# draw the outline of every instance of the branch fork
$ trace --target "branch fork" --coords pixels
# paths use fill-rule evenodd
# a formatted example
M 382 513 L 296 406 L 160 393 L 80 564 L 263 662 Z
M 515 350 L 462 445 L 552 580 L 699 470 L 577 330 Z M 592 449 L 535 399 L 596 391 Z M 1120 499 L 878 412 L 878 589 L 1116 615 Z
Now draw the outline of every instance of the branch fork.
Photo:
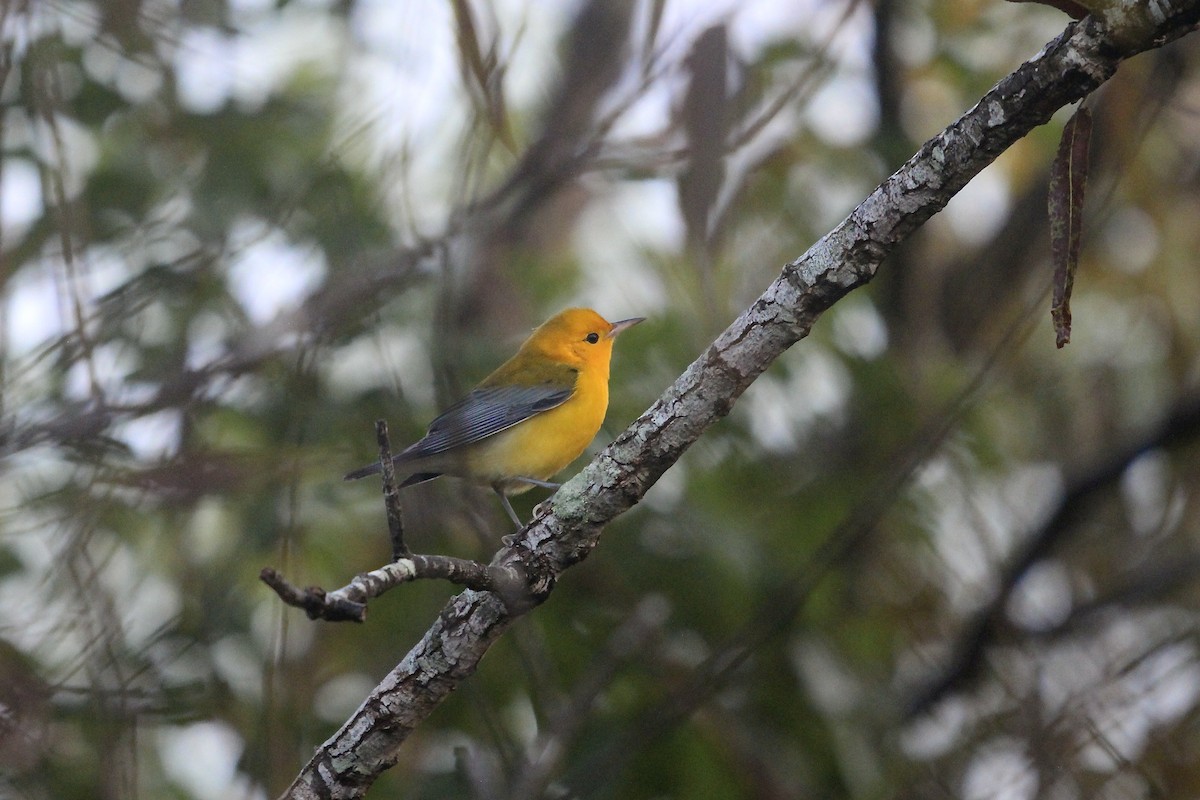
M 393 558 L 391 562 L 371 571 L 358 574 L 346 585 L 330 592 L 318 586 L 299 588 L 270 566 L 263 568 L 259 578 L 277 593 L 285 604 L 302 609 L 311 620 L 364 622 L 370 600 L 401 584 L 421 579 L 441 579 L 478 591 L 495 593 L 511 613 L 519 614 L 540 603 L 553 587 L 553 571 L 543 566 L 531 569 L 530 564 L 538 565 L 536 552 L 522 546 L 504 548 L 491 564 L 442 555 L 413 555 L 404 538 L 403 522 L 386 421 L 380 420 L 375 423 L 382 469 L 383 493 Z

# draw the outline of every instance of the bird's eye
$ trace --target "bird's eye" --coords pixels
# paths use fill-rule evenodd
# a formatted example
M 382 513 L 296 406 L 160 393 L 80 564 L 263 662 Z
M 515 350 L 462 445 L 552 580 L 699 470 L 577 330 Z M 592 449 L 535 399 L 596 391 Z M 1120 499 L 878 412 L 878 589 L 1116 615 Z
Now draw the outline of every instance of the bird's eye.
M 597 332 L 591 332 L 585 337 L 585 341 L 591 344 L 597 344 L 600 338 Z

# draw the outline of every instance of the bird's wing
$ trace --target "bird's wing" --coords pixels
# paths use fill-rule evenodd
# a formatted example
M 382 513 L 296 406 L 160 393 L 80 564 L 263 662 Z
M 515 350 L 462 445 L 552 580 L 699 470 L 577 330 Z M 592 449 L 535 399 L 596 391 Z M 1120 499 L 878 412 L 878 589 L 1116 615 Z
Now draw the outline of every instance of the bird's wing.
M 557 383 L 547 383 L 533 386 L 491 386 L 477 388 L 432 421 L 425 437 L 408 448 L 398 457 L 407 460 L 440 454 L 461 446 L 475 443 L 505 430 L 537 414 L 559 406 L 572 396 L 575 388 Z

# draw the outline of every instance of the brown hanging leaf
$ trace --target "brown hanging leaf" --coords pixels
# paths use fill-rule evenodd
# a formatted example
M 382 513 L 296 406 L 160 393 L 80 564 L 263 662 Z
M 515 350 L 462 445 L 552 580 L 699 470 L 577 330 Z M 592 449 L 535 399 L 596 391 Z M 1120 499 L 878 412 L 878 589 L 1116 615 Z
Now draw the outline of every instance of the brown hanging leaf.
M 1081 238 L 1082 214 L 1087 175 L 1089 146 L 1092 124 L 1091 112 L 1082 104 L 1065 126 L 1051 172 L 1048 196 L 1052 259 L 1054 266 L 1053 296 L 1051 313 L 1056 335 L 1056 345 L 1060 348 L 1069 342 L 1071 330 L 1070 298 L 1077 269 Z

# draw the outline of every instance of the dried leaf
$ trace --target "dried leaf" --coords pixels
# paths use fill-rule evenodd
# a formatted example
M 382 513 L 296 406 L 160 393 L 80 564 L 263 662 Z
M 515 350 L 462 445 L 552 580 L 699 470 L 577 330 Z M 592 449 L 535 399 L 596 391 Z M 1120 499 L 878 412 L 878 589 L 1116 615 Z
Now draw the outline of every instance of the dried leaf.
M 1069 342 L 1071 330 L 1070 298 L 1077 268 L 1081 237 L 1083 207 L 1088 167 L 1088 155 L 1092 123 L 1090 110 L 1081 105 L 1065 126 L 1051 172 L 1048 199 L 1051 239 L 1051 252 L 1054 269 L 1053 297 L 1051 312 L 1056 334 L 1056 344 L 1060 348 Z

